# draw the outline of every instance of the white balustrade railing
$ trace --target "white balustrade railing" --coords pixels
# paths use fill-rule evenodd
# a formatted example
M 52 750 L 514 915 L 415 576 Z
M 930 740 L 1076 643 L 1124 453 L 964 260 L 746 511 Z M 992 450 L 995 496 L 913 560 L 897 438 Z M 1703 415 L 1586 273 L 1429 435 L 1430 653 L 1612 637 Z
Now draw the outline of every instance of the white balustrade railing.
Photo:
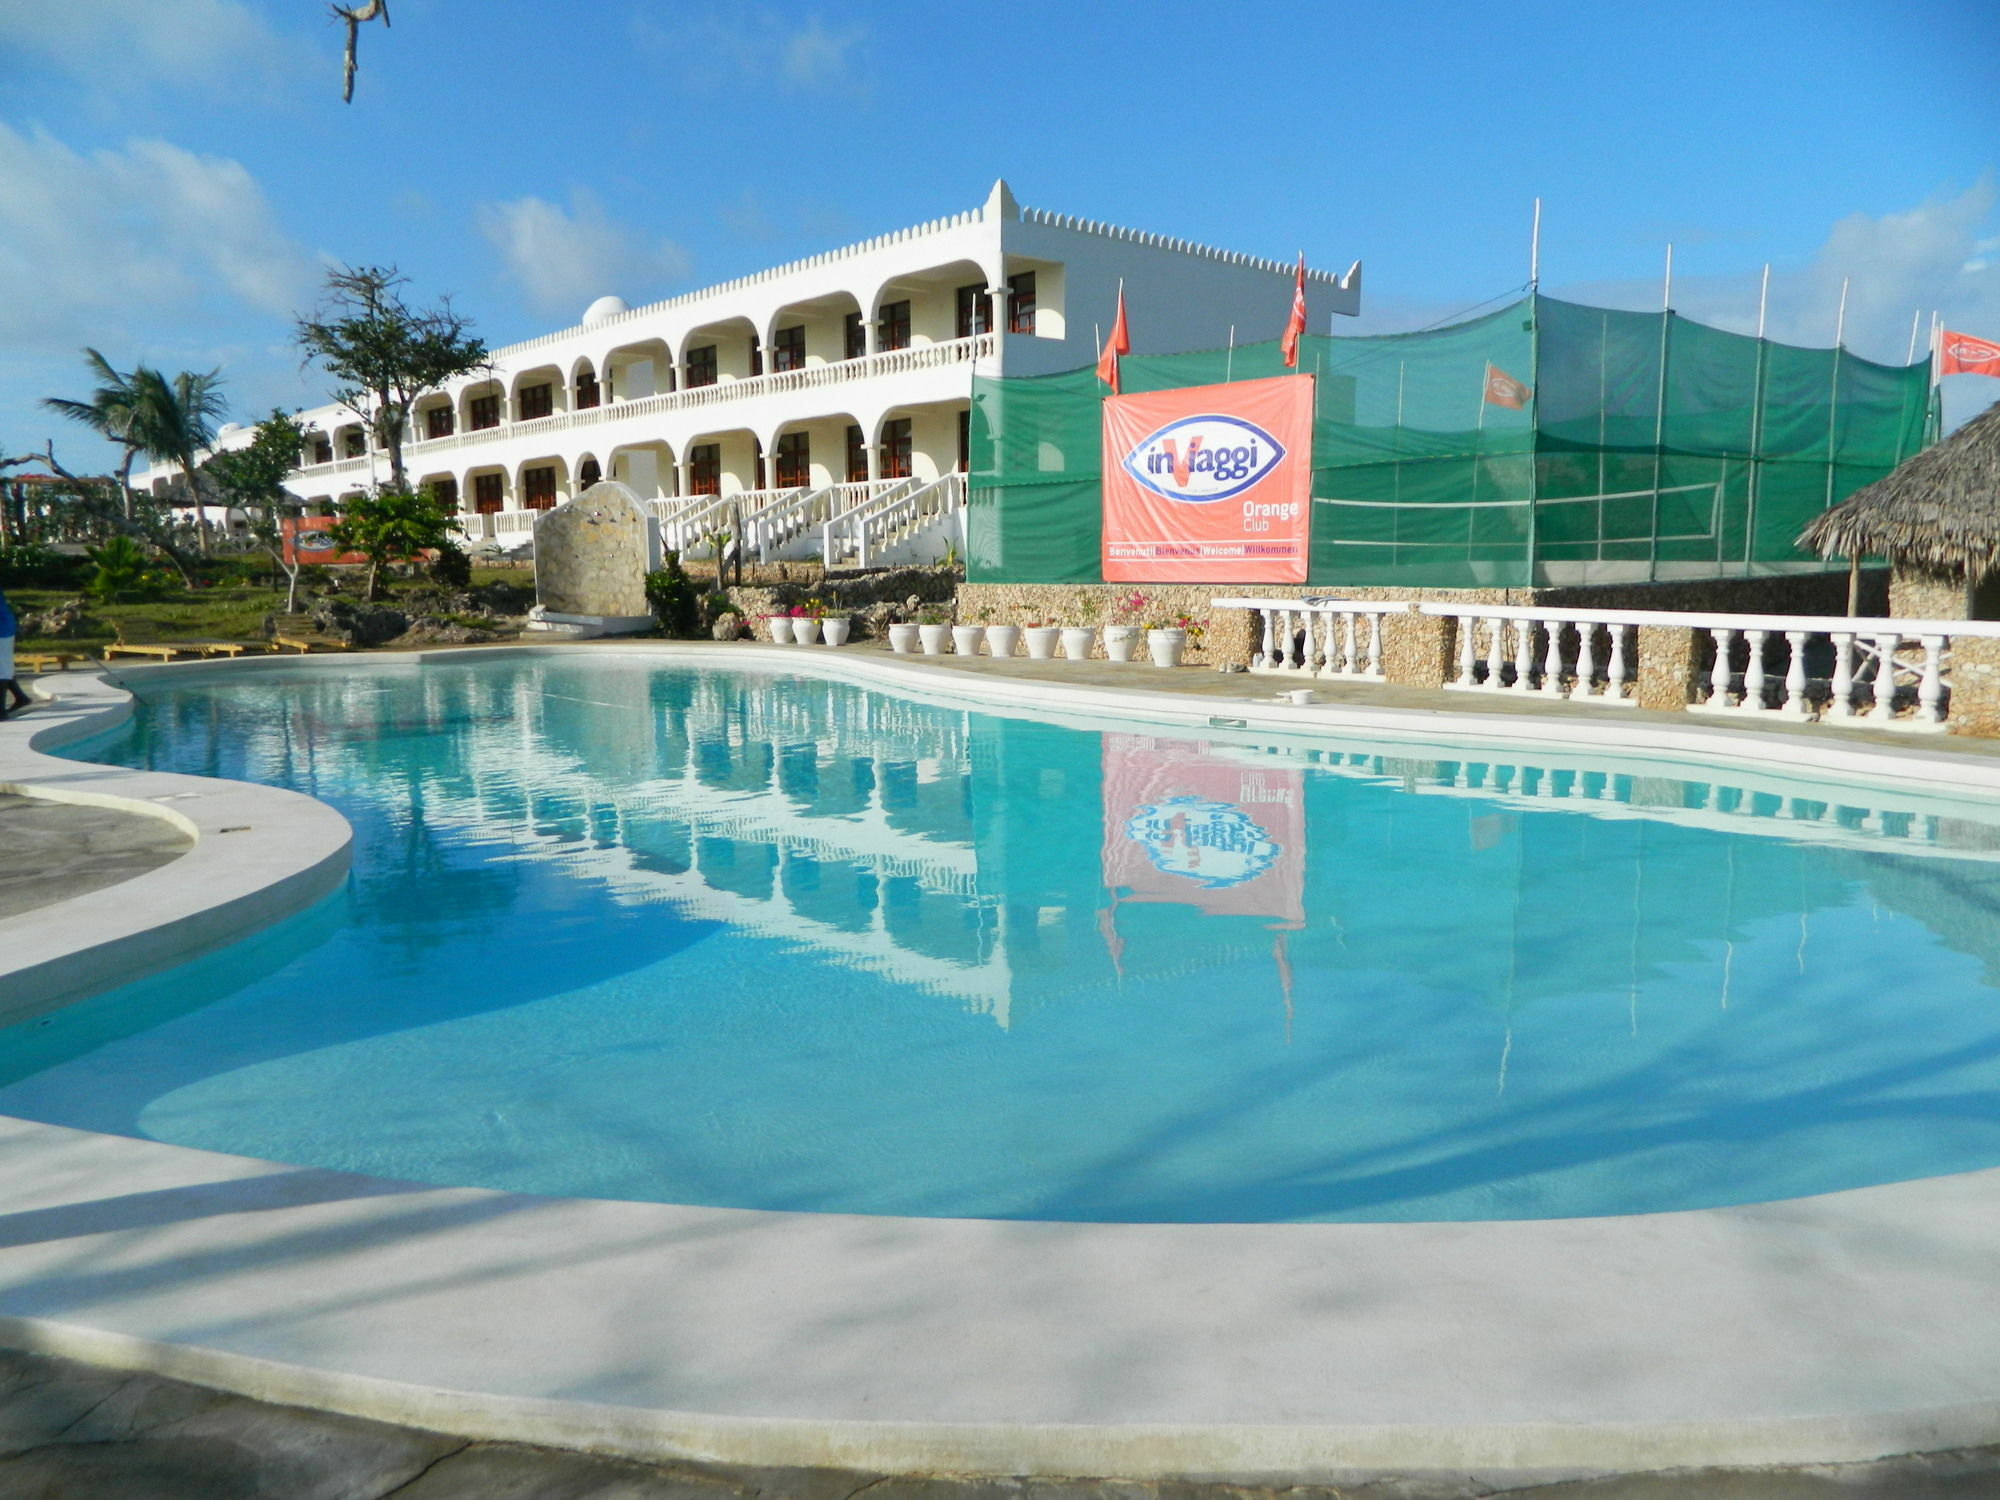
M 928 482 L 913 480 L 831 519 L 822 529 L 822 558 L 827 567 L 850 565 L 867 568 L 889 546 L 928 525 L 937 517 L 957 515 L 962 519 L 966 503 L 965 475 L 953 472 Z
M 706 407 L 742 399 L 828 387 L 846 382 L 965 364 L 993 354 L 994 335 L 984 334 L 740 379 L 722 379 L 713 384 L 624 400 L 615 400 L 593 407 L 405 443 L 405 461 L 436 456 L 468 445 L 563 432 L 581 427 Z M 301 480 L 327 477 L 366 467 L 366 457 L 301 467 L 296 473 Z
M 1636 706 L 1637 659 L 1629 619 L 1616 613 L 1539 607 L 1425 603 L 1417 606 L 1420 614 L 1453 619 L 1456 625 L 1456 675 L 1444 685 L 1448 690 L 1504 692 L 1607 706 Z
M 1382 622 L 1386 615 L 1406 613 L 1410 606 L 1404 602 L 1309 597 L 1289 600 L 1222 598 L 1211 601 L 1214 608 L 1248 608 L 1257 615 L 1262 631 L 1253 623 L 1254 643 L 1250 671 L 1306 674 L 1326 678 L 1385 680 Z
M 1690 688 L 1688 712 L 1756 716 L 1910 732 L 1941 731 L 1950 712 L 1953 639 L 2000 639 L 2000 622 L 1746 614 L 1406 601 L 1236 598 L 1214 600 L 1215 606 L 1247 608 L 1257 615 L 1251 671 L 1382 679 L 1381 620 L 1411 610 L 1455 624 L 1454 666 L 1446 690 L 1505 694 L 1529 702 L 1565 702 L 1611 707 L 1637 707 L 1642 628 L 1664 626 L 1697 633 L 1704 663 L 1691 684 L 1685 655 L 1671 664 L 1676 686 Z
M 699 497 L 694 504 L 682 507 L 661 522 L 661 545 L 687 555 L 709 544 L 708 538 L 727 532 L 729 540 L 724 544 L 725 555 L 733 555 L 743 539 L 737 535 L 737 522 L 740 516 L 743 530 L 748 531 L 755 517 L 771 506 L 790 502 L 809 493 L 804 486 L 779 490 L 746 490 L 727 495 Z

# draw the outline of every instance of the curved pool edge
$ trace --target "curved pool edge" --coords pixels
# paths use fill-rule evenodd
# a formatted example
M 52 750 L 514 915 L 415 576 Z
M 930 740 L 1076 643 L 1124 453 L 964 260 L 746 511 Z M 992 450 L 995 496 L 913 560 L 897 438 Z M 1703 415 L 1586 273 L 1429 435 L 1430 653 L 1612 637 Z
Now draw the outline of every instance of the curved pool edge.
M 349 867 L 352 833 L 344 816 L 315 799 L 281 789 L 200 776 L 136 771 L 45 753 L 114 727 L 131 715 L 131 696 L 103 674 L 78 672 L 40 681 L 41 703 L 13 733 L 0 732 L 0 791 L 108 808 L 166 820 L 194 839 L 188 850 L 155 870 L 89 893 L 0 920 L 0 1025 L 18 1021 L 241 939 L 318 901 L 341 886 Z
M 1518 1482 L 1672 1467 L 1840 1463 L 2000 1442 L 2000 1359 L 1988 1270 L 2000 1227 L 2000 1169 L 1738 1208 L 1607 1219 L 1388 1225 L 1064 1225 L 860 1218 L 554 1199 L 387 1183 L 0 1118 L 0 1341 L 295 1404 L 452 1432 L 659 1458 L 887 1471 L 1352 1482 L 1369 1474 L 1473 1471 Z M 800 671 L 1014 711 L 1066 709 L 1203 728 L 1217 705 L 1163 694 L 1050 685 L 781 647 L 728 649 L 630 642 L 616 652 Z M 1251 728 L 1449 735 L 1768 763 L 1773 740 L 1755 732 L 1322 705 L 1247 715 Z M 1788 764 L 1866 778 L 1943 774 L 1971 794 L 2000 794 L 2000 764 L 1974 756 L 1786 739 Z M 33 754 L 32 776 L 15 775 L 0 735 L 0 782 L 136 801 L 135 774 Z M 103 699 L 35 728 L 32 745 L 97 733 L 130 709 L 108 684 Z M 294 794 L 247 786 L 276 821 L 332 811 Z M 250 662 L 121 670 L 120 675 L 256 670 Z M 488 652 L 376 653 L 367 661 L 461 660 Z M 221 802 L 213 781 L 143 776 Z M 105 981 L 71 975 L 71 998 Z M 147 875 L 95 896 L 129 897 Z

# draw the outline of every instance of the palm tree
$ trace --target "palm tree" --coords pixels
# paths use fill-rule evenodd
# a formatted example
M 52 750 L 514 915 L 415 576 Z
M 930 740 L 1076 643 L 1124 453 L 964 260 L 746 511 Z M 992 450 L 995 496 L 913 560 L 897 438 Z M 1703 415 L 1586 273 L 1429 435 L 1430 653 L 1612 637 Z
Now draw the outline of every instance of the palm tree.
M 180 468 L 195 515 L 204 556 L 208 550 L 208 529 L 202 507 L 198 471 L 198 456 L 214 442 L 214 422 L 226 414 L 227 406 L 222 396 L 220 369 L 204 373 L 180 372 L 170 379 L 157 369 L 141 365 L 128 378 L 134 401 L 127 431 L 152 460 L 176 464 Z
M 55 397 L 45 398 L 42 405 L 84 425 L 125 450 L 117 475 L 126 518 L 132 519 L 133 505 L 128 476 L 145 444 L 132 433 L 135 404 L 133 377 L 117 372 L 94 347 L 83 350 L 88 367 L 100 383 L 86 401 Z

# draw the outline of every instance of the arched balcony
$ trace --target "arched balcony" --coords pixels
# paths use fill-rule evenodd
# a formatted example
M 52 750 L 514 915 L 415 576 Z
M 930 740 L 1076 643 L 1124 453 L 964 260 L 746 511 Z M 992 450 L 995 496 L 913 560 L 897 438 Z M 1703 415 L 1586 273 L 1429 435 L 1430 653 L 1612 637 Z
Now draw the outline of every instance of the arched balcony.
M 639 399 L 676 390 L 675 351 L 662 339 L 648 339 L 615 346 L 598 364 L 605 403 Z
M 744 317 L 732 317 L 692 328 L 681 340 L 679 363 L 682 388 L 689 389 L 752 377 L 763 372 L 762 347 L 757 327 Z
M 681 493 L 679 467 L 674 449 L 663 440 L 621 446 L 611 451 L 606 462 L 606 476 L 628 486 L 642 501 L 672 498 Z
M 866 313 L 855 296 L 845 291 L 787 305 L 774 312 L 766 323 L 764 343 L 769 352 L 765 368 L 772 373 L 834 363 L 869 353 Z
M 489 378 L 470 382 L 458 395 L 459 414 L 458 425 L 460 431 L 467 432 L 499 428 L 502 418 L 502 403 L 506 392 L 498 379 Z
M 513 377 L 511 392 L 513 418 L 517 421 L 531 421 L 569 410 L 569 390 L 563 373 L 554 365 L 542 365 L 520 372 Z

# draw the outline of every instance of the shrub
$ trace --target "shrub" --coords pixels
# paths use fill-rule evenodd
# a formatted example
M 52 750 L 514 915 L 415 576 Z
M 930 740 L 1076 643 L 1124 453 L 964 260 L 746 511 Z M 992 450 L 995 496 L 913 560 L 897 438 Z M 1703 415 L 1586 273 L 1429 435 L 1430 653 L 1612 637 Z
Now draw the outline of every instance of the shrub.
M 93 569 L 86 586 L 87 591 L 96 598 L 108 600 L 148 598 L 157 595 L 164 581 L 158 570 L 152 567 L 146 553 L 131 538 L 122 535 L 111 537 L 86 553 Z
M 436 556 L 428 566 L 428 574 L 431 580 L 442 587 L 457 591 L 469 590 L 472 580 L 472 567 L 470 555 L 454 541 L 447 539 L 436 551 Z
M 650 606 L 663 631 L 673 637 L 692 637 L 699 634 L 699 618 L 696 588 L 682 569 L 678 552 L 668 548 L 663 554 L 662 567 L 645 576 L 645 592 Z
M 38 588 L 67 589 L 81 587 L 91 569 L 86 559 L 58 552 L 44 544 L 29 542 L 0 548 L 0 588 Z

